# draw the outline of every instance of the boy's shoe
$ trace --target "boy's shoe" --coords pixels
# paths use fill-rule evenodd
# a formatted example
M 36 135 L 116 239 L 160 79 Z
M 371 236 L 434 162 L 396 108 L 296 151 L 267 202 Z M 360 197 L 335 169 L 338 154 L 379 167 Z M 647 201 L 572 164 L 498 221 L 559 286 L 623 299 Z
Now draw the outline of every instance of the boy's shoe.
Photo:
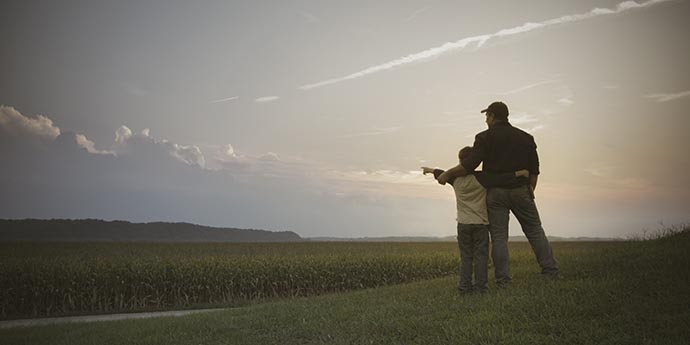
M 457 289 L 460 295 L 469 295 L 474 293 L 474 288 L 464 288 L 458 287 Z

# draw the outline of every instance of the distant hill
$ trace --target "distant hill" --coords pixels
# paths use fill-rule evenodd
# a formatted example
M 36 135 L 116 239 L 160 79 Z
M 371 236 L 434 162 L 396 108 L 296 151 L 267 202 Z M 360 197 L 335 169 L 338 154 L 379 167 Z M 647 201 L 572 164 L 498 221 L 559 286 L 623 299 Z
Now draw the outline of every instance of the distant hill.
M 108 221 L 93 219 L 74 220 L 58 219 L 43 220 L 33 219 L 21 220 L 0 220 L 0 241 L 68 241 L 85 242 L 89 241 L 102 242 L 289 242 L 304 241 L 299 235 L 291 231 L 282 231 L 276 232 L 263 230 L 228 228 L 218 228 L 185 223 L 170 223 L 162 222 L 140 223 L 133 223 L 125 221 Z
M 346 242 L 452 242 L 456 241 L 456 236 L 435 237 L 413 236 L 392 236 L 390 237 L 366 237 L 352 238 L 330 237 L 311 237 L 304 239 L 310 241 L 337 242 L 341 241 Z M 585 237 L 570 237 L 548 236 L 549 241 L 554 242 L 570 242 L 577 241 L 582 242 L 605 241 L 620 241 L 623 239 L 617 238 Z M 527 238 L 524 236 L 509 236 L 509 242 L 527 242 Z

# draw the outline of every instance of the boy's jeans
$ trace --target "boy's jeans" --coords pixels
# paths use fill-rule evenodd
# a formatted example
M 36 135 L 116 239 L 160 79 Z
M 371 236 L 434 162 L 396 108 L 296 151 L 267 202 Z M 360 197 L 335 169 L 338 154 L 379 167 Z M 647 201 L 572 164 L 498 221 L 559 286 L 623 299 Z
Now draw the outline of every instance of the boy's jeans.
M 523 186 L 514 189 L 490 188 L 487 192 L 487 208 L 490 225 L 489 227 L 492 245 L 492 259 L 495 269 L 495 277 L 497 284 L 502 285 L 512 282 L 509 271 L 508 234 L 509 210 L 513 213 L 521 225 L 523 232 L 526 236 L 541 268 L 541 273 L 555 276 L 560 273 L 550 245 L 542 227 L 539 215 L 529 186 Z
M 483 292 L 487 290 L 488 262 L 488 243 L 489 239 L 488 230 L 488 226 L 483 224 L 457 224 L 457 236 L 461 259 L 460 268 L 460 279 L 458 289 L 463 293 L 475 290 Z M 473 288 L 472 277 L 474 271 L 475 284 Z

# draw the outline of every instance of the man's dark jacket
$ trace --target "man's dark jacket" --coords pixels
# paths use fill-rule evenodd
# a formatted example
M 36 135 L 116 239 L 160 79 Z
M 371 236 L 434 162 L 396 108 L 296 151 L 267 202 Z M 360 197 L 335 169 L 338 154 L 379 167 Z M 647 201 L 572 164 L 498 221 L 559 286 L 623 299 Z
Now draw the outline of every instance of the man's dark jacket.
M 466 171 L 471 172 L 483 162 L 482 171 L 489 173 L 507 173 L 527 169 L 531 175 L 539 175 L 539 161 L 533 136 L 520 129 L 512 126 L 508 121 L 496 123 L 490 128 L 476 135 L 472 152 L 468 157 L 464 159 L 462 164 Z M 525 178 L 519 178 L 507 183 L 496 185 L 489 183 L 491 187 L 514 188 L 529 184 L 529 180 Z

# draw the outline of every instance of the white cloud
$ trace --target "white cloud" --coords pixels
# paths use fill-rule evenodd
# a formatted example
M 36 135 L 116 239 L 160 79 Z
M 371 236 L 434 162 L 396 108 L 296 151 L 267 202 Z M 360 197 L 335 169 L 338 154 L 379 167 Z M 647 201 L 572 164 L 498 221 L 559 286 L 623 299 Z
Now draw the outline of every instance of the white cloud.
M 200 167 L 205 167 L 205 158 L 201 152 L 200 148 L 198 146 L 192 145 L 187 146 L 183 145 L 179 145 L 174 143 L 168 143 L 171 148 L 170 152 L 173 156 L 181 161 L 190 165 L 197 165 Z
M 525 113 L 518 113 L 509 116 L 510 121 L 512 124 L 519 125 L 530 123 L 538 122 L 539 120 L 538 118 L 532 115 Z
M 85 135 L 81 134 L 75 134 L 75 139 L 78 145 L 86 149 L 89 153 L 96 154 L 107 154 L 112 155 L 116 154 L 113 151 L 101 150 L 96 149 L 95 146 L 94 142 L 88 139 Z
M 1 128 L 11 133 L 20 135 L 25 134 L 36 136 L 46 139 L 53 140 L 59 136 L 61 132 L 60 129 L 53 124 L 52 120 L 45 116 L 39 115 L 35 118 L 28 118 L 12 107 L 0 105 L 0 128 Z
M 424 13 L 425 13 L 429 10 L 427 9 L 429 8 L 425 7 L 417 10 L 407 17 L 405 20 L 407 22 L 413 21 L 418 17 Z
M 513 35 L 530 31 L 547 25 L 543 23 L 537 23 L 529 22 L 519 26 L 515 27 L 501 30 L 492 35 L 496 37 L 507 36 Z
M 222 146 L 220 149 L 221 155 L 224 157 L 236 157 L 235 151 L 231 144 L 229 144 Z
M 126 142 L 131 136 L 132 138 L 132 131 L 126 126 L 123 125 L 115 131 L 115 142 L 119 144 L 122 144 Z
M 220 99 L 212 100 L 208 102 L 209 104 L 225 102 L 238 99 L 240 97 L 236 96 L 231 97 L 225 98 Z
M 548 80 L 544 81 L 541 81 L 526 85 L 512 90 L 501 93 L 499 94 L 506 95 L 510 95 L 520 93 L 529 89 L 544 85 L 551 84 L 559 82 L 559 80 Z
M 268 152 L 264 154 L 259 156 L 258 159 L 264 161 L 273 161 L 271 162 L 279 161 L 279 157 L 276 153 L 270 152 Z
M 375 128 L 369 131 L 362 132 L 358 133 L 356 133 L 340 136 L 337 138 L 351 138 L 356 137 L 369 136 L 385 134 L 393 133 L 398 131 L 403 127 L 397 126 L 392 126 L 394 127 L 379 128 Z
M 571 98 L 567 97 L 565 97 L 560 99 L 559 98 L 558 102 L 566 106 L 569 106 L 574 104 L 574 102 Z
M 585 172 L 593 176 L 600 177 L 606 177 L 611 175 L 614 170 L 614 167 L 610 166 L 602 165 L 598 166 L 594 166 L 584 169 L 584 173 Z
M 530 128 L 525 128 L 524 130 L 527 132 L 531 134 L 533 134 L 538 131 L 543 130 L 546 126 L 542 124 L 538 124 L 540 125 L 536 125 Z
M 260 97 L 255 99 L 254 102 L 259 103 L 271 102 L 279 99 L 281 97 L 275 96 L 266 96 L 264 97 Z
M 666 102 L 686 97 L 690 96 L 690 90 L 686 91 L 685 91 L 674 93 L 657 93 L 653 94 L 645 95 L 646 98 L 649 98 L 654 100 L 658 102 Z
M 580 14 L 566 15 L 556 18 L 536 23 L 530 22 L 515 27 L 503 29 L 491 34 L 487 34 L 463 38 L 454 42 L 448 42 L 440 46 L 432 48 L 383 63 L 378 65 L 372 66 L 351 74 L 314 83 L 301 86 L 298 89 L 307 90 L 362 77 L 371 74 L 401 66 L 434 58 L 449 52 L 462 50 L 472 44 L 476 44 L 477 48 L 481 47 L 489 40 L 496 37 L 503 37 L 528 32 L 533 30 L 550 26 L 579 21 L 601 16 L 620 13 L 635 8 L 641 8 L 673 0 L 650 0 L 642 3 L 637 3 L 633 1 L 626 1 L 618 4 L 616 9 L 606 9 L 596 8 L 586 13 Z
M 346 76 L 327 80 L 311 84 L 300 86 L 299 89 L 306 90 L 332 84 L 361 77 L 378 72 L 414 62 L 418 62 L 436 57 L 449 51 L 462 49 L 473 43 L 480 45 L 489 38 L 489 35 L 470 37 L 454 42 L 448 42 L 441 46 L 429 49 L 421 52 L 408 55 L 379 65 L 373 66 Z
M 144 129 L 138 134 L 134 134 L 127 126 L 123 125 L 115 131 L 115 143 L 118 145 L 114 155 L 126 155 L 137 154 L 137 149 L 144 149 L 148 146 L 161 148 L 180 161 L 190 165 L 196 165 L 203 168 L 205 165 L 205 158 L 198 146 L 194 145 L 181 145 L 165 139 L 158 140 L 151 136 L 149 127 Z M 149 151 L 147 154 L 151 154 Z

